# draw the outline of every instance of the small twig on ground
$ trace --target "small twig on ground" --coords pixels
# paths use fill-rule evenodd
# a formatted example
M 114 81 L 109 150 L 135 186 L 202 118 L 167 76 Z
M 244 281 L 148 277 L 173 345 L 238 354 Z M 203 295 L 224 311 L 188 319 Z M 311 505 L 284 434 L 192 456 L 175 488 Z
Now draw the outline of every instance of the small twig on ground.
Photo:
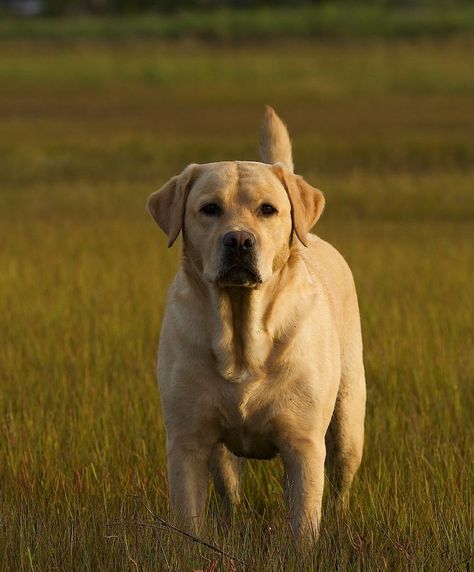
M 196 543 L 206 547 L 223 556 L 231 561 L 237 562 L 249 570 L 250 566 L 245 562 L 219 548 L 211 543 L 207 542 L 195 535 L 179 528 L 166 521 L 165 519 L 154 513 L 148 505 L 144 502 L 142 498 L 136 495 L 126 495 L 130 497 L 137 499 L 151 516 L 153 520 L 158 522 L 161 526 L 161 530 L 165 529 L 183 536 Z M 121 522 L 115 522 L 109 524 L 115 526 L 130 524 L 135 524 L 141 526 L 149 526 L 156 529 L 156 523 L 151 523 L 137 522 L 133 523 Z

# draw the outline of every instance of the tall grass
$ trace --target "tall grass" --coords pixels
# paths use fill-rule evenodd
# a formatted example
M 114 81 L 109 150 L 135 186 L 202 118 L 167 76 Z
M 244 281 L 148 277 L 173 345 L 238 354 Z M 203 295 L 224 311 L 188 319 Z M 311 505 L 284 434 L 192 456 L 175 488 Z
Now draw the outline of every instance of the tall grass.
M 143 504 L 165 518 L 168 512 L 164 439 L 154 372 L 156 346 L 167 287 L 178 264 L 178 248 L 169 250 L 143 208 L 148 194 L 191 161 L 257 157 L 256 135 L 264 101 L 275 104 L 293 131 L 297 170 L 326 192 L 327 208 L 317 232 L 341 249 L 354 271 L 361 305 L 368 387 L 367 435 L 364 461 L 355 483 L 349 516 L 343 520 L 331 506 L 325 508 L 321 541 L 305 562 L 296 554 L 289 539 L 280 483 L 281 463 L 249 463 L 244 485 L 246 501 L 229 530 L 221 530 L 219 518 L 210 518 L 205 537 L 258 570 L 469 570 L 473 554 L 473 297 L 473 80 L 466 55 L 473 47 L 469 38 L 445 40 L 281 44 L 252 49 L 136 42 L 120 47 L 106 43 L 56 46 L 25 42 L 0 47 L 0 113 L 3 121 L 0 148 L 0 564 L 1 570 L 192 570 L 217 557 L 210 550 L 158 528 Z

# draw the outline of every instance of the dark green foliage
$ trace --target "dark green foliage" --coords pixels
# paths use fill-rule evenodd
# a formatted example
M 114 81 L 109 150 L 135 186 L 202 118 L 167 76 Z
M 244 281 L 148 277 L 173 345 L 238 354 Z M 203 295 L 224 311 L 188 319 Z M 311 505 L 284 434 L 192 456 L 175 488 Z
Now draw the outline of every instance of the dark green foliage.
M 456 33 L 472 33 L 474 29 L 474 7 L 472 3 L 386 3 L 382 2 L 356 3 L 339 2 L 323 3 L 302 3 L 294 6 L 285 4 L 275 6 L 265 3 L 255 5 L 218 3 L 190 0 L 180 4 L 170 0 L 141 0 L 140 4 L 126 0 L 89 0 L 82 2 L 71 0 L 50 0 L 45 13 L 49 18 L 25 18 L 3 22 L 0 26 L 0 38 L 23 37 L 34 37 L 50 39 L 83 39 L 104 38 L 125 40 L 131 37 L 154 38 L 182 38 L 195 37 L 207 39 L 232 41 L 245 39 L 260 40 L 285 37 L 396 37 L 443 36 Z M 65 15 L 70 17 L 57 19 L 57 15 Z

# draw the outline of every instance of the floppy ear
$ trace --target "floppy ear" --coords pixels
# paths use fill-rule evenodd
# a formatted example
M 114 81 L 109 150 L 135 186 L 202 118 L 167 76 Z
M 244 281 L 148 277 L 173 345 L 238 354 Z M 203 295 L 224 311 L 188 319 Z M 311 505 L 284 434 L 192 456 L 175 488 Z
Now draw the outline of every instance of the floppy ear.
M 287 192 L 291 205 L 291 212 L 293 229 L 301 243 L 305 246 L 308 246 L 307 235 L 311 229 L 316 223 L 322 213 L 325 203 L 324 196 L 322 192 L 308 184 L 303 178 L 290 172 L 281 165 L 275 164 L 272 168 L 283 184 Z
M 150 195 L 147 202 L 147 207 L 150 213 L 157 224 L 168 236 L 168 247 L 172 246 L 179 234 L 183 226 L 186 201 L 195 176 L 197 165 L 191 164 L 179 175 L 172 178 L 159 190 Z

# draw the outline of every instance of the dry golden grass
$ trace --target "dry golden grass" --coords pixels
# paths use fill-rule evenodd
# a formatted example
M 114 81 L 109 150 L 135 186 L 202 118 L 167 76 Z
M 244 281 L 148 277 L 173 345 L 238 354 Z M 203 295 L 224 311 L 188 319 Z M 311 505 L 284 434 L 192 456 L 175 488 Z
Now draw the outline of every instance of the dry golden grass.
M 257 157 L 257 131 L 265 102 L 275 104 L 294 134 L 297 170 L 326 193 L 327 209 L 317 232 L 342 250 L 354 270 L 362 312 L 368 387 L 367 434 L 365 460 L 355 483 L 349 519 L 343 521 L 327 506 L 321 540 L 308 562 L 298 558 L 289 540 L 281 492 L 279 463 L 249 463 L 245 484 L 246 500 L 230 531 L 219 530 L 218 519 L 211 519 L 206 537 L 258 570 L 469 570 L 473 555 L 473 340 L 474 81 L 467 55 L 474 48 L 471 38 L 444 40 L 299 43 L 235 48 L 194 44 L 108 43 L 40 44 L 25 42 L 0 46 L 0 109 L 2 133 L 0 144 L 0 568 L 4 570 L 192 570 L 215 558 L 211 551 L 151 525 L 143 501 L 156 513 L 167 517 L 168 503 L 159 397 L 154 376 L 155 353 L 166 290 L 178 262 L 179 249 L 169 250 L 145 211 L 146 196 L 189 162 Z

